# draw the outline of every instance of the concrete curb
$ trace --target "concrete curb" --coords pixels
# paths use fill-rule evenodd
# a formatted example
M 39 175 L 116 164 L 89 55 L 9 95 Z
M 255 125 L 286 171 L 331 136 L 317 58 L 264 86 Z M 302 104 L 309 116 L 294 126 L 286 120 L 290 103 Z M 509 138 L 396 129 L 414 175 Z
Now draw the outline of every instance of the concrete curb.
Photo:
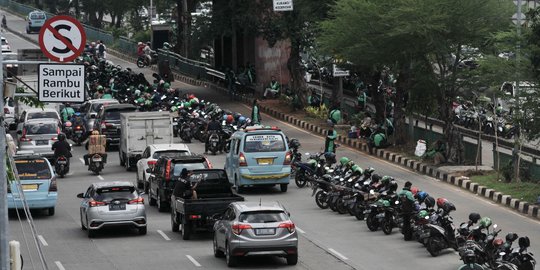
M 501 205 L 508 207 L 533 218 L 540 219 L 539 211 L 540 207 L 520 200 L 485 187 L 471 181 L 466 177 L 451 174 L 441 171 L 437 168 L 421 162 L 404 157 L 396 153 L 383 149 L 376 149 L 372 155 L 379 158 L 408 168 L 414 171 L 430 176 L 474 193 Z M 273 117 L 291 124 L 318 135 L 324 136 L 326 129 L 299 119 L 278 111 L 272 108 L 260 105 L 261 111 Z M 227 89 L 216 84 L 192 78 L 188 76 L 173 72 L 175 80 L 191 85 L 200 86 L 225 93 L 229 93 Z M 344 137 L 340 135 L 337 139 L 339 143 L 354 149 L 369 153 L 368 147 L 366 143 L 357 139 L 352 139 Z M 137 58 L 122 53 L 112 49 L 107 49 L 110 54 L 118 58 L 135 63 Z M 9 31 L 19 36 L 32 43 L 37 44 L 37 42 L 24 35 L 21 35 L 8 27 Z M 253 102 L 253 97 L 241 96 L 239 100 L 249 105 Z M 157 68 L 155 65 L 150 67 L 152 70 L 157 72 Z

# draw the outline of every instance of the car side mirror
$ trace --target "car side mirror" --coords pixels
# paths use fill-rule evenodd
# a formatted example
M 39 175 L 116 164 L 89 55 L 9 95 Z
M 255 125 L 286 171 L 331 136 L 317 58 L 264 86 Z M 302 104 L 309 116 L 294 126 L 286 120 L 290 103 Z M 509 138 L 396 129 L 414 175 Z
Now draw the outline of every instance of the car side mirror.
M 77 193 L 77 198 L 84 198 L 84 194 L 83 193 L 79 193 L 78 195 Z
M 91 114 L 90 117 L 91 119 L 95 119 L 96 117 L 96 115 L 95 114 Z
M 153 170 L 151 168 L 147 168 L 146 171 L 148 173 L 153 173 Z
M 142 158 L 142 155 L 140 154 L 138 154 L 134 157 L 138 160 Z

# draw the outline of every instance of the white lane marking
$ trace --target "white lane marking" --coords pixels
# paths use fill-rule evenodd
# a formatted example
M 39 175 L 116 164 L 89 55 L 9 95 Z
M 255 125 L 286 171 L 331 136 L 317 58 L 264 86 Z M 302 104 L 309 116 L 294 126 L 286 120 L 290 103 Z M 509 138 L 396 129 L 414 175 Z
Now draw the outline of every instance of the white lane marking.
M 201 264 L 196 261 L 192 256 L 188 255 L 185 256 L 196 266 L 199 267 L 201 267 Z
M 11 36 L 15 37 L 15 38 L 20 40 L 26 43 L 28 43 L 34 48 L 38 48 L 40 47 L 31 42 L 29 42 L 25 39 L 24 39 L 18 35 L 16 34 L 12 34 Z M 24 35 L 22 34 L 24 33 L 20 32 L 21 35 Z
M 163 231 L 159 230 L 156 231 L 167 241 L 170 241 L 171 240 Z
M 296 231 L 297 229 L 300 233 L 305 234 L 306 232 L 297 226 L 296 227 Z
M 81 162 L 81 163 L 85 164 L 85 162 L 83 158 L 79 158 L 79 159 Z
M 48 246 L 48 244 L 42 235 L 38 235 L 38 239 L 39 239 L 43 246 Z
M 55 263 L 59 270 L 65 270 L 65 269 L 61 262 L 59 261 L 55 261 Z
M 96 176 L 101 180 L 103 181 L 105 179 L 100 175 Z
M 343 255 L 335 250 L 331 248 L 328 249 L 328 250 L 338 257 L 343 260 L 348 260 L 348 258 Z

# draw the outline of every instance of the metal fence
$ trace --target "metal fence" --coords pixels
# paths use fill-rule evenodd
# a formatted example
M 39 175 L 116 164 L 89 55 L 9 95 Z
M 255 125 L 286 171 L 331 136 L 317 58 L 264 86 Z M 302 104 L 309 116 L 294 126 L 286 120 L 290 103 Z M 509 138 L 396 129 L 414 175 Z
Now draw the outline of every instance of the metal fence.
M 197 79 L 202 80 L 212 81 L 214 76 L 208 73 L 207 70 L 212 70 L 210 65 L 207 63 L 197 61 L 189 59 L 168 50 L 158 49 L 158 62 L 167 62 L 171 70 L 185 75 L 193 77 Z

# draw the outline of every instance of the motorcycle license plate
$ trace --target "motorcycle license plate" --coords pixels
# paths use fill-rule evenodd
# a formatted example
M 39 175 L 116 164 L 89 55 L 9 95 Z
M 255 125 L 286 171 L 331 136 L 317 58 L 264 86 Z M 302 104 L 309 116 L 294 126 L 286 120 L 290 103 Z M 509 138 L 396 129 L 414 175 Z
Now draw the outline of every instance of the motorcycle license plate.
M 273 163 L 273 159 L 271 158 L 261 158 L 257 159 L 258 166 L 259 165 L 272 165 Z
M 56 162 L 59 163 L 57 164 L 63 165 L 67 164 L 67 161 L 63 160 L 60 160 Z
M 76 130 L 75 133 L 77 134 L 81 134 L 84 132 L 81 130 Z
M 95 162 L 101 162 L 102 160 L 102 158 L 100 157 L 95 157 L 97 158 L 92 158 L 92 161 Z

